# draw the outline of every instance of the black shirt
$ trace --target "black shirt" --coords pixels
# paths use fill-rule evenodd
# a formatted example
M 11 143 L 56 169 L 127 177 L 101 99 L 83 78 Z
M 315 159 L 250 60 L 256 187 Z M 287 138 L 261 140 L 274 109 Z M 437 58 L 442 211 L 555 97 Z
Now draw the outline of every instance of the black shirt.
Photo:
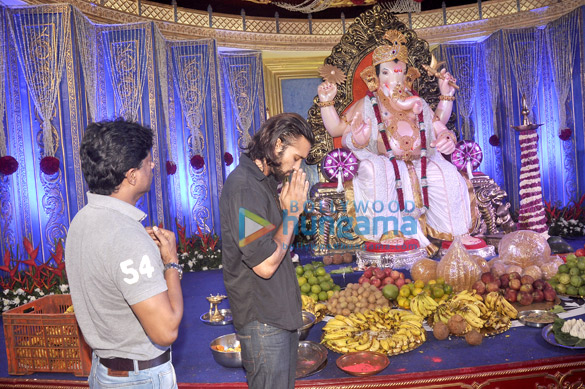
M 276 249 L 276 244 L 273 240 L 274 233 L 282 221 L 283 216 L 279 206 L 276 180 L 271 176 L 265 176 L 250 158 L 242 153 L 239 165 L 228 177 L 223 188 L 220 200 L 220 211 L 222 242 L 223 277 L 236 330 L 253 321 L 257 321 L 286 330 L 295 330 L 302 326 L 301 304 L 300 291 L 289 251 L 270 279 L 265 279 L 257 275 L 252 269 L 273 254 Z M 246 216 L 240 209 L 244 209 L 272 223 L 277 228 L 241 247 L 239 243 L 245 232 L 240 232 L 240 218 Z

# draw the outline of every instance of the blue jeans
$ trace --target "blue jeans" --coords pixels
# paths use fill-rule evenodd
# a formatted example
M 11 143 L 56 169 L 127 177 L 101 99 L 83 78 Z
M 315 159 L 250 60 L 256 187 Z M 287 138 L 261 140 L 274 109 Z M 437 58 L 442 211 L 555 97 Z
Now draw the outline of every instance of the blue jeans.
M 250 389 L 294 389 L 299 337 L 298 332 L 285 330 L 254 321 L 244 326 L 237 334 L 241 344 L 242 361 L 245 369 L 248 383 Z
M 177 389 L 176 375 L 172 363 L 172 359 L 165 363 L 149 369 L 142 370 L 138 370 L 135 362 L 136 370 L 128 372 L 128 377 L 113 377 L 108 375 L 108 369 L 99 362 L 99 358 L 93 352 L 92 367 L 88 380 L 90 388 L 100 389 L 117 388 L 148 389 Z

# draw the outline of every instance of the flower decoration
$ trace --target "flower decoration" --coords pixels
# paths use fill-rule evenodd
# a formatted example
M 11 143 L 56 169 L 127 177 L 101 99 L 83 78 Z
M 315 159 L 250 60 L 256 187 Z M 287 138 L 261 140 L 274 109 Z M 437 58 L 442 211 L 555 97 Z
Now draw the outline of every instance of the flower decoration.
M 572 134 L 572 130 L 569 128 L 566 128 L 562 129 L 559 135 L 559 138 L 564 141 L 565 141 L 569 140 Z
M 197 233 L 188 238 L 186 235 L 186 227 L 181 225 L 177 220 L 177 231 L 178 243 L 177 247 L 179 262 L 183 267 L 185 271 L 204 271 L 212 269 L 222 269 L 222 263 L 221 241 L 217 235 L 211 232 L 203 232 L 199 226 L 197 226 Z
M 191 158 L 190 162 L 191 166 L 195 169 L 198 170 L 204 167 L 205 163 L 203 157 L 200 155 L 195 155 Z
M 17 170 L 19 165 L 15 158 L 7 155 L 7 156 L 0 157 L 0 174 L 2 174 L 6 176 L 13 174 Z
M 344 82 L 347 76 L 340 69 L 335 66 L 329 64 L 325 64 L 320 66 L 318 70 L 321 77 L 326 81 L 331 83 L 340 84 Z
M 46 156 L 41 159 L 40 164 L 40 168 L 42 172 L 48 175 L 52 175 L 58 172 L 59 171 L 60 163 L 59 159 L 56 158 L 52 156 Z
M 500 144 L 500 140 L 498 136 L 499 135 L 492 135 L 489 139 L 489 141 L 490 145 L 494 147 L 498 147 Z
M 224 155 L 224 161 L 226 165 L 226 166 L 230 166 L 233 162 L 233 157 L 229 152 L 225 152 Z
M 174 175 L 176 172 L 177 168 L 176 164 L 172 161 L 168 160 L 170 161 L 166 161 L 166 167 L 167 175 Z

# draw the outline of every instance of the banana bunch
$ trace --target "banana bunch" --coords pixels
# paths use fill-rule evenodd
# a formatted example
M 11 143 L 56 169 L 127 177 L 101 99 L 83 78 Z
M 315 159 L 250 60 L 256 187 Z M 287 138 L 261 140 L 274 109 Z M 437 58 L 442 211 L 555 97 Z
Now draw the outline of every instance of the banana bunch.
M 450 317 L 456 314 L 458 314 L 464 318 L 467 323 L 467 328 L 466 332 L 472 329 L 479 329 L 483 328 L 486 319 L 489 313 L 489 310 L 483 302 L 483 298 L 476 293 L 465 290 L 458 293 L 448 300 L 440 304 L 434 312 L 432 318 L 435 323 L 441 321 L 446 324 L 448 323 Z
M 352 313 L 348 316 L 337 315 L 326 323 L 323 329 L 322 343 L 335 352 L 344 353 L 369 350 L 393 355 L 408 351 L 423 343 L 426 339 L 426 333 L 422 325 L 423 317 L 406 311 L 392 309 L 385 307 L 363 313 Z
M 317 303 L 310 297 L 306 295 L 301 295 L 302 303 L 302 310 L 307 311 L 315 315 L 316 320 L 315 321 L 316 323 L 321 321 L 327 313 L 327 309 L 326 305 L 321 303 Z
M 426 293 L 419 293 L 418 295 L 411 299 L 410 304 L 410 310 L 417 315 L 424 317 L 428 317 L 435 312 L 439 304 L 432 298 Z
M 485 297 L 485 303 L 488 309 L 492 311 L 496 311 L 502 315 L 507 317 L 511 319 L 517 319 L 518 312 L 515 307 L 504 298 L 500 293 L 496 292 L 489 292 Z
M 503 329 L 507 329 L 511 321 L 510 317 L 497 311 L 491 311 L 484 325 L 484 327 L 488 329 L 492 329 L 495 331 L 499 331 Z

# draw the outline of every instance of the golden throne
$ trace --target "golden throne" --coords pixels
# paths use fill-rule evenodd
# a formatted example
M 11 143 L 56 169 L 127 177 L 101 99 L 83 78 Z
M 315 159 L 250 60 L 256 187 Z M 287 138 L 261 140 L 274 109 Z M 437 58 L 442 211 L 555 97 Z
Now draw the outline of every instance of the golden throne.
M 385 32 L 389 30 L 398 30 L 406 37 L 409 56 L 409 65 L 415 67 L 421 75 L 412 86 L 434 111 L 438 103 L 440 93 L 435 76 L 430 75 L 423 67 L 431 62 L 431 55 L 428 42 L 417 37 L 416 33 L 399 20 L 391 13 L 378 5 L 358 16 L 324 62 L 341 70 L 346 76 L 345 82 L 338 85 L 334 106 L 340 116 L 356 101 L 367 94 L 367 86 L 359 76 L 362 70 L 371 64 L 372 51 L 381 44 Z M 323 217 L 328 219 L 320 233 L 313 236 L 311 244 L 314 255 L 323 255 L 331 253 L 352 251 L 364 243 L 351 229 L 347 222 L 347 212 L 344 191 L 338 191 L 337 184 L 327 182 L 323 172 L 319 169 L 320 182 L 314 185 L 310 194 L 311 200 L 315 206 L 310 216 L 315 216 L 319 225 Z M 468 185 L 472 199 L 472 214 L 475 214 L 472 235 L 498 234 L 503 226 L 507 230 L 515 229 L 508 211 L 510 205 L 504 202 L 505 192 L 492 180 L 488 176 L 477 173 Z M 308 120 L 315 134 L 316 142 L 307 159 L 308 164 L 320 164 L 324 157 L 333 149 L 341 147 L 341 138 L 331 138 L 324 127 L 318 102 L 320 98 L 316 96 L 308 113 Z M 455 113 L 453 113 L 447 125 L 452 130 L 455 126 Z M 350 230 L 350 233 L 338 234 L 339 229 Z

